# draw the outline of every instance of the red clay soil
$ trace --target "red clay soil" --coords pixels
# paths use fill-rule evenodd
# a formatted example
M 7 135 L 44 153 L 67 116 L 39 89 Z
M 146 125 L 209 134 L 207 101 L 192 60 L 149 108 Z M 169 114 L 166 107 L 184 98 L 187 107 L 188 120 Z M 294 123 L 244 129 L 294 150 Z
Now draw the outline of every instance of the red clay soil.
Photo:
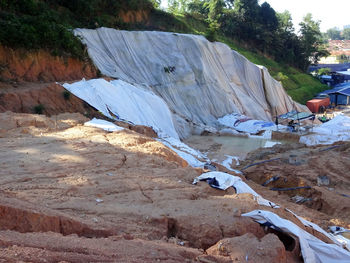
M 233 188 L 223 191 L 211 188 L 205 181 L 192 186 L 193 179 L 202 173 L 201 169 L 192 168 L 173 151 L 153 139 L 129 130 L 108 133 L 102 130 L 81 125 L 88 119 L 79 114 L 63 114 L 49 118 L 42 115 L 8 113 L 0 113 L 0 198 L 0 262 L 57 262 L 61 261 L 78 262 L 246 262 L 246 255 L 249 262 L 301 262 L 300 249 L 297 240 L 291 245 L 284 238 L 266 230 L 249 218 L 241 217 L 242 213 L 258 209 L 270 210 L 292 221 L 308 231 L 297 219 L 283 208 L 287 207 L 294 211 L 299 206 L 252 182 L 247 181 L 256 191 L 272 201 L 282 205 L 282 209 L 274 209 L 258 205 L 250 194 L 235 194 Z M 318 218 L 321 213 L 305 207 L 300 215 L 309 218 Z M 324 236 L 317 234 L 323 241 L 330 242 Z
M 42 50 L 29 52 L 21 49 L 13 49 L 1 46 L 0 47 L 0 79 L 3 81 L 13 81 L 20 82 L 25 81 L 36 82 L 41 81 L 45 82 L 58 81 L 65 81 L 81 79 L 84 77 L 88 79 L 96 77 L 96 68 L 89 62 L 83 62 L 73 58 L 67 58 L 52 56 L 49 52 Z
M 86 103 L 64 89 L 61 85 L 53 83 L 21 83 L 15 86 L 3 83 L 0 83 L 0 112 L 11 111 L 21 113 L 35 113 L 37 106 L 42 105 L 42 113 L 49 116 L 61 113 L 70 112 L 72 113 L 77 112 L 90 116 L 95 116 L 98 112 Z

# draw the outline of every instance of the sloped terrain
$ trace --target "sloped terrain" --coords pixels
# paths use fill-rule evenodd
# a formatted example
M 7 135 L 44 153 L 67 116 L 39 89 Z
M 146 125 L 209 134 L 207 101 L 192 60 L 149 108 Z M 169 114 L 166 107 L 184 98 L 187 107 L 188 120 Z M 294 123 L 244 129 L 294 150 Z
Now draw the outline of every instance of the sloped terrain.
M 305 229 L 297 219 L 283 209 L 261 208 L 249 194 L 236 195 L 233 188 L 223 191 L 211 188 L 204 181 L 192 186 L 193 179 L 202 173 L 202 169 L 192 168 L 174 152 L 155 140 L 128 130 L 109 133 L 99 129 L 81 125 L 88 119 L 79 114 L 63 114 L 49 118 L 44 116 L 6 112 L 0 114 L 1 123 L 0 138 L 1 147 L 0 154 L 1 165 L 0 180 L 0 219 L 0 257 L 4 262 L 13 261 L 55 262 L 65 260 L 71 262 L 141 262 L 184 262 L 188 261 L 215 262 L 246 261 L 246 253 L 252 262 L 260 262 L 263 257 L 275 262 L 297 262 L 301 260 L 298 242 L 266 232 L 259 224 L 239 215 L 255 209 L 270 210 L 294 222 Z M 251 186 L 265 197 L 319 223 L 326 223 L 332 217 L 308 208 L 298 209 L 299 205 L 292 203 L 286 198 L 248 181 Z M 240 238 L 247 241 L 247 245 L 238 255 L 234 244 L 241 243 Z M 218 241 L 229 238 L 222 241 L 218 249 Z M 250 246 L 248 240 L 257 245 Z M 314 234 L 327 241 L 322 235 Z
M 164 99 L 174 116 L 176 130 L 181 138 L 187 138 L 192 132 L 189 127 L 189 123 L 218 127 L 217 119 L 229 114 L 238 113 L 255 119 L 271 121 L 274 116 L 285 113 L 293 109 L 301 111 L 309 110 L 295 102 L 287 95 L 280 82 L 272 78 L 266 68 L 255 65 L 241 55 L 224 44 L 219 42 L 211 43 L 202 36 L 152 31 L 122 31 L 109 28 L 99 28 L 95 30 L 85 29 L 76 29 L 75 32 L 87 46 L 89 55 L 98 69 L 106 76 L 120 79 L 131 84 L 143 85 Z

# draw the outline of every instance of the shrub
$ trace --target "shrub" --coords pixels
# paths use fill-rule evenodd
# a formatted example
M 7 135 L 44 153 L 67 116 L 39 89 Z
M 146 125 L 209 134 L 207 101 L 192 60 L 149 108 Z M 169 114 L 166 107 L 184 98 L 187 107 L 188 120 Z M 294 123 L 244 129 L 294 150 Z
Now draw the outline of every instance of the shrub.
M 69 100 L 71 95 L 72 94 L 68 91 L 66 90 L 62 92 L 62 94 L 65 100 Z
M 43 104 L 39 104 L 35 106 L 34 107 L 34 113 L 37 114 L 43 114 L 43 112 L 45 109 L 44 105 Z

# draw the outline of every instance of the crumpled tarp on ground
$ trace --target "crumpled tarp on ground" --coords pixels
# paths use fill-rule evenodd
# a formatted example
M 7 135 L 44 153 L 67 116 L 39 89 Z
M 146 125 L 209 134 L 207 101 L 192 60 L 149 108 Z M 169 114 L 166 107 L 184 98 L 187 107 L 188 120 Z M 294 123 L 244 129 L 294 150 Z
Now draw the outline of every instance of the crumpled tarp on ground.
M 122 31 L 106 28 L 100 28 L 95 30 L 87 29 L 76 29 L 74 33 L 82 38 L 83 43 L 87 45 L 89 54 L 95 64 L 103 74 L 120 79 L 133 84 L 145 84 L 166 101 L 167 105 L 176 116 L 175 127 L 181 138 L 189 136 L 191 131 L 186 120 L 196 123 L 216 127 L 218 118 L 234 112 L 248 116 L 255 119 L 271 121 L 273 115 L 285 113 L 297 107 L 297 110 L 304 111 L 303 107 L 294 103 L 286 93 L 281 84 L 270 76 L 266 68 L 257 66 L 238 53 L 230 49 L 227 45 L 217 42 L 211 43 L 202 36 L 162 32 Z
M 222 117 L 218 119 L 219 123 L 225 126 L 230 127 L 238 131 L 252 134 L 256 134 L 263 130 L 270 130 L 277 131 L 277 125 L 274 123 L 270 121 L 254 120 L 250 118 L 249 117 L 233 113 L 235 114 L 229 114 Z M 281 124 L 280 126 L 280 130 L 282 128 Z
M 258 204 L 267 206 L 275 208 L 279 208 L 279 206 L 265 199 L 257 193 L 243 181 L 240 177 L 229 174 L 223 172 L 219 172 L 213 171 L 215 172 L 210 172 L 204 173 L 194 179 L 193 184 L 195 184 L 200 181 L 207 181 L 212 187 L 220 189 L 225 190 L 230 187 L 234 187 L 237 194 L 248 193 L 252 194 L 255 197 Z
M 253 219 L 257 222 L 261 224 L 269 223 L 278 228 L 278 230 L 287 233 L 291 234 L 298 237 L 300 244 L 302 255 L 305 263 L 343 263 L 350 262 L 350 252 L 344 249 L 337 245 L 333 244 L 328 244 L 324 242 L 302 229 L 292 222 L 288 220 L 284 219 L 280 217 L 274 213 L 268 211 L 260 210 L 255 210 L 241 215 L 244 216 L 249 217 Z
M 313 134 L 302 136 L 300 139 L 300 143 L 303 143 L 309 146 L 320 144 L 332 144 L 338 141 L 346 141 L 350 140 L 350 117 L 343 115 L 338 115 L 331 120 L 320 125 L 312 130 Z

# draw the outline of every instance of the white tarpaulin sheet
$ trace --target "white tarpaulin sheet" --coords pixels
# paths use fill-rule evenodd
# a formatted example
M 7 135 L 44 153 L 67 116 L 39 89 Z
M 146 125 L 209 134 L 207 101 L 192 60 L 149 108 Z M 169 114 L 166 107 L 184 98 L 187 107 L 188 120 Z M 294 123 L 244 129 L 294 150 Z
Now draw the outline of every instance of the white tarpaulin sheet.
M 93 118 L 93 119 L 83 124 L 86 126 L 94 127 L 103 129 L 104 130 L 111 132 L 123 130 L 125 128 L 115 125 L 115 124 L 105 120 Z
M 242 180 L 240 177 L 229 174 L 222 172 L 217 172 L 213 171 L 215 172 L 209 172 L 201 174 L 200 176 L 194 179 L 193 184 L 195 184 L 200 181 L 210 179 L 215 179 L 215 183 L 213 183 L 209 184 L 213 187 L 223 190 L 225 190 L 230 187 L 234 187 L 236 190 L 236 194 L 249 193 L 251 194 L 255 197 L 258 204 L 267 206 L 275 208 L 279 208 L 279 206 L 265 199 L 261 196 L 258 194 L 244 182 Z
M 313 134 L 308 135 L 300 137 L 300 142 L 305 144 L 309 146 L 313 145 L 322 144 L 332 144 L 338 141 L 350 141 L 350 117 L 343 115 L 338 115 L 331 120 L 313 128 Z
M 248 213 L 242 214 L 242 216 L 250 217 L 260 224 L 264 224 L 267 222 L 273 225 L 283 232 L 291 234 L 298 237 L 300 244 L 302 255 L 305 263 L 346 263 L 350 262 L 350 252 L 349 252 L 337 245 L 333 244 L 328 244 L 324 242 L 302 229 L 291 221 L 284 219 L 280 217 L 276 214 L 268 211 L 260 210 L 255 210 Z
M 238 53 L 230 49 L 227 45 L 218 42 L 212 43 L 206 40 L 203 36 L 180 34 L 164 32 L 121 31 L 107 28 L 100 28 L 95 30 L 85 29 L 76 29 L 75 34 L 81 37 L 82 41 L 87 45 L 89 54 L 95 64 L 103 74 L 120 79 L 132 84 L 146 84 L 158 95 L 164 99 L 170 109 L 176 116 L 175 127 L 181 138 L 191 135 L 186 122 L 216 127 L 218 118 L 234 112 L 260 120 L 272 121 L 272 116 L 282 114 L 296 108 L 301 111 L 305 110 L 291 100 L 279 82 L 273 79 L 265 68 L 257 66 Z
M 70 84 L 64 84 L 63 86 L 73 94 L 85 101 L 108 117 L 115 119 L 122 119 L 130 121 L 135 124 L 148 126 L 153 128 L 160 136 L 164 134 L 172 137 L 178 139 L 178 136 L 173 125 L 172 116 L 166 104 L 159 96 L 155 95 L 152 91 L 146 90 L 141 87 L 136 87 L 121 80 L 117 80 L 109 82 L 103 79 L 94 79 L 87 81 L 84 80 Z

